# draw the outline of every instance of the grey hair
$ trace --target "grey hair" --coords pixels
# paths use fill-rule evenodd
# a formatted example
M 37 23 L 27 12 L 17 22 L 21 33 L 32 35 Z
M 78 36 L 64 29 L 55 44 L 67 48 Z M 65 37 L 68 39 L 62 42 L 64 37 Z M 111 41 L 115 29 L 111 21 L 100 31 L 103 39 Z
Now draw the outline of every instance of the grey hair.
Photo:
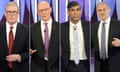
M 8 6 L 16 6 L 19 12 L 19 8 L 16 2 L 10 1 L 12 2 L 7 3 L 5 9 L 6 10 Z

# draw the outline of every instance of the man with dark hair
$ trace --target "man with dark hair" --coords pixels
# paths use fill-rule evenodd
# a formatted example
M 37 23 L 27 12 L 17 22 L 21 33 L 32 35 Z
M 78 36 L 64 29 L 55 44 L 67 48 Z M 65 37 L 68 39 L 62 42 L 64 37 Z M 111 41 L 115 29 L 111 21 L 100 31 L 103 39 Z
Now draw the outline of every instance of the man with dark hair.
M 81 9 L 81 7 L 78 2 L 74 1 L 73 1 L 69 3 L 67 7 L 68 11 L 71 7 L 75 6 L 79 6 Z
M 73 1 L 69 3 L 68 4 L 68 11 L 69 21 L 65 22 L 61 24 L 61 40 L 62 56 L 62 72 L 89 72 L 89 46 L 90 48 L 89 44 L 90 46 L 89 41 L 89 32 L 90 34 L 89 30 L 90 32 L 89 27 L 89 23 L 85 21 L 80 19 L 82 11 L 80 6 L 79 3 L 78 3 L 74 1 Z

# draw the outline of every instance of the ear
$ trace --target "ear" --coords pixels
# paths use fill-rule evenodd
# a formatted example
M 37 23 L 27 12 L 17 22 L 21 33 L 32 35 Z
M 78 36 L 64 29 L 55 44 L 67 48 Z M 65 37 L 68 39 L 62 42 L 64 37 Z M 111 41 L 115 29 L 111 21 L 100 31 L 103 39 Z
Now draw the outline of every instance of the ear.
M 67 12 L 68 17 L 70 14 L 69 9 Z
M 80 9 L 80 16 L 82 13 L 82 9 Z
M 50 7 L 50 11 L 52 14 L 52 7 Z
M 4 14 L 5 18 L 6 16 L 6 11 Z

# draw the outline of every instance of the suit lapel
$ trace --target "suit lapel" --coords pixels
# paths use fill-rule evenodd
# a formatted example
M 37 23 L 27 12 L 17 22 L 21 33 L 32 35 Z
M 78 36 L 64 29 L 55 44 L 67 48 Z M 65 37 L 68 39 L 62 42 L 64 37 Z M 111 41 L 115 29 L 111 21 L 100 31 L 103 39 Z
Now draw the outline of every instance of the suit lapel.
M 109 37 L 108 42 L 108 48 L 111 48 L 112 46 L 112 39 L 114 35 L 115 31 L 116 28 L 114 23 L 116 22 L 113 22 L 112 18 L 111 20 L 109 29 L 109 33 L 108 36 L 109 34 L 108 39 Z
M 53 21 L 52 23 L 51 34 L 49 41 L 49 46 L 50 48 L 50 44 L 52 43 L 52 38 L 54 38 L 55 30 L 55 25 Z
M 16 47 L 16 46 L 20 40 L 20 36 L 21 36 L 24 35 L 20 33 L 23 31 L 21 31 L 20 26 L 21 25 L 17 24 L 16 33 L 14 39 L 13 47 L 12 52 L 13 52 Z M 21 35 L 20 35 L 20 34 L 21 34 Z
M 2 31 L 3 37 L 3 42 L 4 40 L 3 44 L 5 45 L 2 45 L 6 47 L 4 47 L 5 49 L 5 53 L 8 54 L 8 49 L 7 38 L 6 31 L 7 33 L 6 28 L 6 24 L 3 24 L 3 33 Z
M 64 43 L 66 43 L 68 47 L 66 47 L 67 50 L 66 51 L 68 52 L 68 56 L 71 56 L 70 55 L 70 23 L 68 21 L 65 26 L 65 32 L 66 36 L 65 34 L 66 38 L 65 36 L 66 42 Z M 71 57 L 67 57 L 69 58 Z
M 95 34 L 94 37 L 95 42 L 97 45 L 96 44 L 97 48 L 96 46 L 95 51 L 99 52 L 99 46 L 98 35 L 98 31 L 100 22 L 99 21 L 96 25 L 95 23 L 94 30 L 93 34 Z
M 37 37 L 41 40 L 37 40 L 41 42 L 38 43 L 42 44 L 42 48 L 44 49 L 44 44 L 42 35 L 41 26 L 41 22 L 38 22 L 36 28 L 37 26 L 36 33 L 38 33 L 38 36 Z
M 83 33 L 84 40 L 83 38 L 84 42 L 85 51 L 87 55 L 87 57 L 89 57 L 88 54 L 89 56 L 88 52 L 89 54 L 88 47 L 89 43 L 88 45 L 89 41 L 88 43 L 89 39 L 89 31 L 87 26 L 84 21 L 81 21 L 81 24 L 82 28 L 81 26 Z

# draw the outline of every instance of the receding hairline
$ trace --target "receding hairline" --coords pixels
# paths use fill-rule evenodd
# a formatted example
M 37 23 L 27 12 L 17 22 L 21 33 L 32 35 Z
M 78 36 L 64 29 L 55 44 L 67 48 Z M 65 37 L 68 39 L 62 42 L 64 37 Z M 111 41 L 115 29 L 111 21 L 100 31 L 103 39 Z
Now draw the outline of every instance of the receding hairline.
M 39 2 L 37 7 L 39 7 L 39 5 L 44 4 L 49 5 L 47 6 L 51 7 L 49 3 L 46 1 L 41 1 Z
M 19 8 L 16 2 L 10 1 L 12 2 L 7 3 L 5 9 L 6 10 L 8 6 L 13 6 L 17 7 L 18 12 L 19 10 Z
M 98 6 L 102 5 L 101 4 L 105 5 L 110 9 L 109 5 L 108 4 L 104 2 L 101 2 L 97 4 L 96 8 L 97 10 Z

